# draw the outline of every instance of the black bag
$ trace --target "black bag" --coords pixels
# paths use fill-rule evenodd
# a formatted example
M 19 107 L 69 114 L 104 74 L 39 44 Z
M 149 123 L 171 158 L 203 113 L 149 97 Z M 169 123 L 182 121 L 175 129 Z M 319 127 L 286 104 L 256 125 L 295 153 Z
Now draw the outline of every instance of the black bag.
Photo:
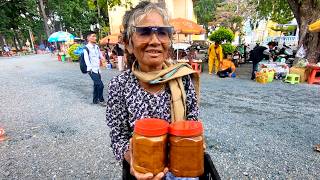
M 87 67 L 84 57 L 84 50 L 86 50 L 88 54 L 89 60 L 91 63 L 89 53 L 89 49 L 85 46 L 84 45 L 83 50 L 79 58 L 79 63 L 81 72 L 84 74 L 88 73 L 87 72 Z
M 221 179 L 213 163 L 209 154 L 205 152 L 204 155 L 204 174 L 198 178 L 200 179 L 198 180 L 221 180 Z M 130 166 L 126 160 L 123 160 L 122 166 L 123 165 L 122 175 L 122 179 L 125 180 L 136 180 L 136 178 L 130 174 Z

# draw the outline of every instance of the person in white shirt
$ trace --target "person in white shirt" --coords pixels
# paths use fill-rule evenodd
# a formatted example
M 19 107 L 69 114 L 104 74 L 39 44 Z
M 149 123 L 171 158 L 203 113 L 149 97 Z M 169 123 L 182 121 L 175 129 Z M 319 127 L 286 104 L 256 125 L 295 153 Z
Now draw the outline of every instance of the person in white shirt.
M 88 31 L 90 32 L 87 32 L 86 37 L 88 43 L 86 46 L 89 51 L 89 55 L 87 51 L 87 50 L 84 49 L 84 59 L 87 66 L 87 71 L 94 83 L 93 88 L 93 104 L 99 104 L 102 106 L 106 106 L 106 102 L 104 101 L 103 94 L 104 85 L 101 79 L 100 68 L 100 60 L 103 60 L 104 58 L 96 42 L 97 36 L 96 38 L 96 33 L 92 31 Z

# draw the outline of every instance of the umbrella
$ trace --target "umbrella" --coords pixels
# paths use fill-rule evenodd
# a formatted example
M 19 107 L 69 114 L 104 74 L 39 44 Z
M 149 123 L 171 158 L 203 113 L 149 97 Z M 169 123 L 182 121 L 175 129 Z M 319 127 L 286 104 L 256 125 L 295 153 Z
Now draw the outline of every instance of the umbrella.
M 206 32 L 201 26 L 194 22 L 190 20 L 182 18 L 174 18 L 176 19 L 172 19 L 168 22 L 174 27 L 176 33 L 181 34 L 204 34 Z
M 61 31 L 57 31 L 59 32 L 56 32 L 50 35 L 48 39 L 49 42 L 59 42 L 73 40 L 74 38 L 75 37 L 71 34 L 67 32 Z
M 187 43 L 173 43 L 172 46 L 172 48 L 176 50 L 176 49 L 179 50 L 177 49 L 187 50 L 190 46 L 191 48 L 191 45 Z
M 116 44 L 118 43 L 120 34 L 111 34 L 113 35 L 109 35 L 101 39 L 100 38 L 99 44 L 102 45 L 106 45 L 108 42 L 108 38 L 109 40 L 109 44 Z
M 309 31 L 312 32 L 320 32 L 320 18 L 319 20 L 309 25 Z

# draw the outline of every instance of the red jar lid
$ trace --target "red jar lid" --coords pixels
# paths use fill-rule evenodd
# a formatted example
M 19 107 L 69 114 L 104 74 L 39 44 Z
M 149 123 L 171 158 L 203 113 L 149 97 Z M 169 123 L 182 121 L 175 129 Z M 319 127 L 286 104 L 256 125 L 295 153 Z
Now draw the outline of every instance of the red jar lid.
M 197 121 L 181 121 L 177 122 L 170 124 L 169 130 L 169 134 L 176 136 L 190 137 L 191 136 L 198 136 L 202 134 L 203 132 L 203 127 L 201 122 Z
M 140 135 L 145 136 L 160 136 L 168 133 L 168 131 L 169 123 L 166 121 L 161 119 L 153 118 L 145 118 L 143 119 L 137 120 L 135 123 L 134 132 Z

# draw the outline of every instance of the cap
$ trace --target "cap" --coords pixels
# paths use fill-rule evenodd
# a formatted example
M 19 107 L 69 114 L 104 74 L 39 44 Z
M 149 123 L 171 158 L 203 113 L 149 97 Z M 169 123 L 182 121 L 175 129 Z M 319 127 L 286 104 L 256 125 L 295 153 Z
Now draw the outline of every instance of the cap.
M 201 122 L 197 121 L 180 121 L 178 122 L 172 123 L 169 127 L 169 134 L 177 136 L 189 137 L 192 136 L 198 136 L 202 134 L 203 132 L 203 127 Z
M 153 137 L 156 136 L 160 136 L 168 133 L 168 131 L 169 123 L 166 121 L 161 119 L 153 118 L 146 118 L 138 120 L 135 123 L 134 132 L 140 135 L 145 136 L 149 136 Z

